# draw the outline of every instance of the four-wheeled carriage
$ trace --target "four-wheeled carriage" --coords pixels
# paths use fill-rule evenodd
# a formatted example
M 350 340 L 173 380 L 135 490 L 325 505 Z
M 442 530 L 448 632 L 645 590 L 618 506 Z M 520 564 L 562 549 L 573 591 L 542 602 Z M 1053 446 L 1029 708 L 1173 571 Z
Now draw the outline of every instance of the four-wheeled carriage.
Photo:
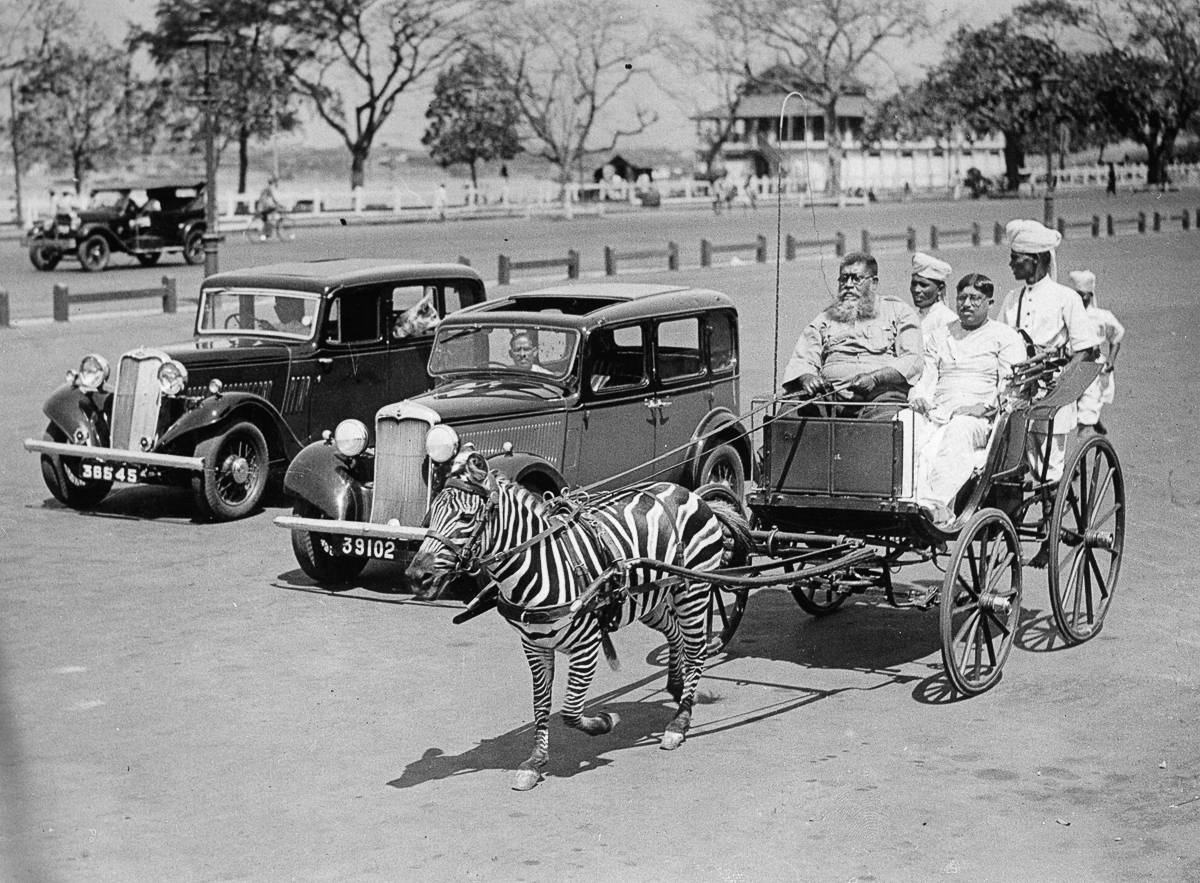
M 894 606 L 940 609 L 941 649 L 947 675 L 956 689 L 967 696 L 987 689 L 999 679 L 1020 622 L 1024 541 L 1038 544 L 1040 560 L 1046 562 L 1054 620 L 1068 643 L 1082 642 L 1099 632 L 1116 587 L 1123 546 L 1125 509 L 1123 476 L 1114 448 L 1105 437 L 1087 437 L 1068 458 L 1060 481 L 1047 479 L 1050 436 L 1034 434 L 1063 406 L 1073 402 L 1097 374 L 1096 364 L 1047 353 L 1019 365 L 1005 402 L 993 422 L 991 435 L 957 501 L 955 520 L 939 524 L 915 501 L 911 422 L 900 409 L 892 419 L 816 416 L 788 401 L 772 403 L 763 420 L 761 483 L 747 498 L 761 552 L 769 558 L 813 547 L 795 536 L 814 531 L 858 539 L 870 553 L 851 563 L 837 557 L 821 572 L 797 567 L 784 581 L 803 610 L 818 616 L 833 612 L 853 595 L 878 588 Z M 891 576 L 899 566 L 931 560 L 945 569 L 941 584 L 916 594 L 898 591 Z

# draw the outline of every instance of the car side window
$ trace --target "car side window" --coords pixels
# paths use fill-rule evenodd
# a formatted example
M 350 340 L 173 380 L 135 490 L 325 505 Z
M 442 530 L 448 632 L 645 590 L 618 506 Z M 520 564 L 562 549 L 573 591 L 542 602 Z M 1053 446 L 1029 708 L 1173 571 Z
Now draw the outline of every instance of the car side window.
M 334 297 L 330 304 L 325 327 L 325 341 L 332 344 L 366 344 L 378 342 L 381 338 L 379 300 L 376 294 L 364 291 L 349 290 Z
M 684 319 L 661 321 L 656 328 L 655 367 L 658 379 L 662 382 L 671 382 L 699 376 L 704 373 L 704 365 L 701 358 L 701 317 L 691 317 Z
M 444 299 L 450 292 L 443 292 L 439 286 L 417 284 L 397 286 L 391 290 L 390 309 L 388 323 L 392 339 L 399 340 L 432 335 L 444 312 Z
M 589 384 L 592 391 L 605 393 L 639 387 L 647 383 L 645 364 L 645 340 L 643 328 L 639 325 L 601 329 L 592 333 L 589 338 L 588 348 Z
M 721 372 L 734 368 L 737 363 L 737 338 L 733 316 L 728 313 L 718 312 L 709 314 L 707 318 L 709 346 L 709 357 L 710 369 L 714 372 Z

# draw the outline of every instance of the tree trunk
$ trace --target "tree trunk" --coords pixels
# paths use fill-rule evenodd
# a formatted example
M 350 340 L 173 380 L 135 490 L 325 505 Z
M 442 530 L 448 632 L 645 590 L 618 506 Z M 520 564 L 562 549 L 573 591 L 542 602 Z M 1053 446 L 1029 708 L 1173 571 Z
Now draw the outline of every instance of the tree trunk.
M 247 192 L 247 180 L 249 159 L 248 154 L 248 146 L 250 135 L 248 127 L 244 123 L 239 126 L 238 137 L 238 193 L 243 194 Z
M 15 95 L 16 89 L 15 79 L 9 84 L 10 100 L 10 109 L 9 126 L 14 178 L 16 224 L 19 228 L 23 226 L 24 218 L 22 200 L 22 174 L 19 130 L 20 132 L 20 120 L 17 112 Z
M 86 168 L 86 156 L 81 150 L 74 150 L 72 153 L 72 168 L 77 195 L 81 195 L 83 191 L 83 179 Z
M 1024 163 L 1024 152 L 1022 134 L 1014 131 L 1006 131 L 1003 133 L 1005 138 L 1004 149 L 1006 191 L 1016 191 L 1020 184 L 1020 170 Z
M 370 144 L 360 141 L 351 147 L 351 168 L 350 185 L 352 190 L 363 187 L 365 180 L 365 166 L 370 153 Z
M 1156 130 L 1143 139 L 1143 143 L 1147 150 L 1147 185 L 1157 185 L 1164 188 L 1169 182 L 1167 172 L 1167 166 L 1172 159 L 1174 143 L 1177 132 L 1171 128 L 1161 132 L 1161 138 Z
M 826 182 L 826 193 L 839 194 L 842 188 L 841 172 L 842 166 L 842 147 L 840 135 L 837 128 L 836 97 L 824 105 L 825 131 L 825 136 L 827 147 L 828 174 Z

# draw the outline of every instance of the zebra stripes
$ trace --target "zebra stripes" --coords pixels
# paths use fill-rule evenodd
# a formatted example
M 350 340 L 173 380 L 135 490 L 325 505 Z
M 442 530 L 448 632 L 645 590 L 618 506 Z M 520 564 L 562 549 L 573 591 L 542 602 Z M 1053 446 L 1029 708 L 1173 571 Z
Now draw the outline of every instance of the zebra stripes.
M 727 553 L 720 520 L 700 497 L 680 486 L 664 482 L 628 490 L 586 509 L 586 518 L 562 519 L 543 501 L 503 477 L 488 473 L 485 460 L 474 452 L 456 462 L 451 480 L 431 504 L 429 524 L 431 536 L 422 543 L 407 573 L 418 584 L 458 569 L 464 546 L 470 544 L 498 587 L 500 612 L 520 634 L 533 679 L 535 743 L 532 755 L 518 769 L 517 789 L 533 788 L 549 758 L 548 727 L 556 651 L 569 656 L 568 686 L 562 713 L 565 724 L 594 735 L 610 731 L 617 721 L 616 715 L 584 716 L 583 707 L 602 646 L 602 625 L 595 612 L 572 613 L 571 607 L 604 572 L 613 559 L 646 558 L 701 571 L 717 570 Z M 636 568 L 629 573 L 629 593 L 622 595 L 617 612 L 604 624 L 613 631 L 637 619 L 662 633 L 670 646 L 667 690 L 680 705 L 662 738 L 661 747 L 672 750 L 684 741 L 706 654 L 709 584 L 670 578 L 658 580 Z

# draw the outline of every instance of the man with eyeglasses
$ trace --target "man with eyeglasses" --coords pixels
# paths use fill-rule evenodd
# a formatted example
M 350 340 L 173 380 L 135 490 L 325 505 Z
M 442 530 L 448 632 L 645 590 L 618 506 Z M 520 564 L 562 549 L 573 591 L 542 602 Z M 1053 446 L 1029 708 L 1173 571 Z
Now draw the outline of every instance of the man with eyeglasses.
M 832 390 L 841 398 L 850 401 L 903 402 L 911 383 L 920 376 L 922 369 L 922 341 L 918 317 L 912 307 L 895 297 L 877 295 L 878 267 L 875 257 L 862 253 L 850 253 L 841 260 L 837 296 L 801 333 L 784 373 L 783 387 L 786 392 L 812 398 Z
M 1025 342 L 1013 328 L 988 318 L 995 288 L 991 280 L 980 274 L 967 274 L 957 283 L 956 321 L 936 329 L 924 342 L 924 372 L 908 394 L 913 417 L 914 448 L 917 452 L 915 486 L 918 502 L 928 508 L 933 521 L 942 524 L 951 523 L 955 516 L 951 508 L 958 493 L 975 468 L 975 452 L 985 447 L 1000 396 L 1012 375 L 1014 365 L 1025 359 Z
M 1023 285 L 1007 293 L 997 318 L 1025 335 L 1036 349 L 1043 351 L 1064 347 L 1088 360 L 1097 358 L 1101 341 L 1078 293 L 1057 281 L 1056 249 L 1063 238 L 1058 231 L 1049 229 L 1035 220 L 1018 219 L 1009 222 L 1006 229 L 1010 250 L 1009 265 L 1015 279 Z M 1077 424 L 1075 406 L 1066 406 L 1057 412 L 1051 425 L 1034 426 L 1027 439 L 1027 452 L 1036 477 L 1041 478 L 1044 467 L 1046 481 L 1057 481 L 1062 475 L 1067 435 Z M 1048 463 L 1042 464 L 1048 443 L 1049 449 Z

